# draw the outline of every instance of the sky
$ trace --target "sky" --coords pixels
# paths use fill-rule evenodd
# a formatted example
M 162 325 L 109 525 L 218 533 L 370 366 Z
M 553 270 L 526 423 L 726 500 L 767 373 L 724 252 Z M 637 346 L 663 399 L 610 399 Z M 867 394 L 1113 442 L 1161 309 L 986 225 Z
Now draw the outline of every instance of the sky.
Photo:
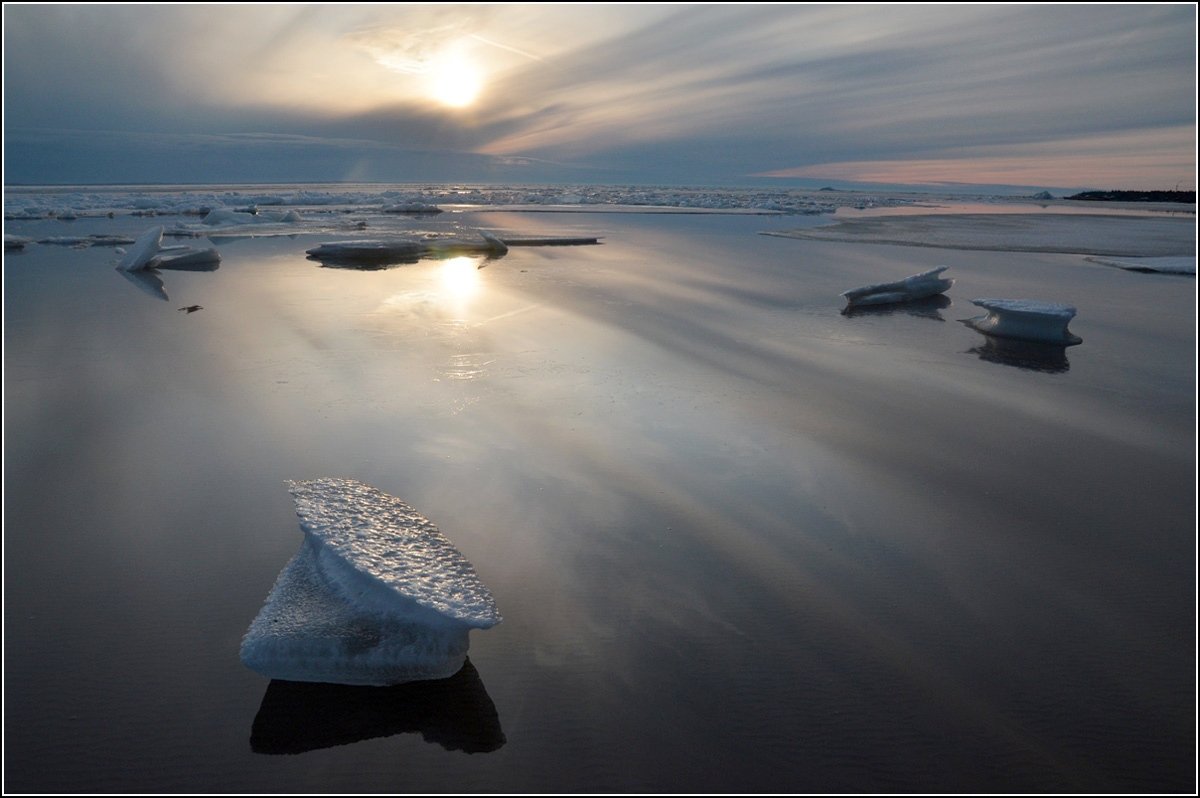
M 6 183 L 428 182 L 621 183 L 688 185 L 988 184 L 1056 188 L 1196 188 L 1196 6 L 1188 5 L 417 5 L 4 5 L 4 171 Z

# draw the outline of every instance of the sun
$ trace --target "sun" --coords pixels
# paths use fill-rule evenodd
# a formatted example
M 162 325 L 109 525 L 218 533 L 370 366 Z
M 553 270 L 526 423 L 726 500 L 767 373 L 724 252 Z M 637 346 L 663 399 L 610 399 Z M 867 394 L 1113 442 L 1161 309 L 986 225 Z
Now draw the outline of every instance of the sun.
M 453 49 L 443 53 L 429 63 L 426 70 L 426 90 L 430 97 L 441 104 L 455 108 L 462 108 L 471 104 L 479 95 L 483 86 L 482 72 L 471 59 L 459 50 Z

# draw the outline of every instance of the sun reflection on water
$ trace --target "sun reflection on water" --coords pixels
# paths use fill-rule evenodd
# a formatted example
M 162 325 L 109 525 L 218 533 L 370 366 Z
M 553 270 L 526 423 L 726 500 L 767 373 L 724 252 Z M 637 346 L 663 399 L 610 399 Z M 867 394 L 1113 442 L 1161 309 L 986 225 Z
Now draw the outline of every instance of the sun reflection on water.
M 462 256 L 449 259 L 443 262 L 440 267 L 440 276 L 441 292 L 445 300 L 456 303 L 460 308 L 480 291 L 481 282 L 477 258 Z

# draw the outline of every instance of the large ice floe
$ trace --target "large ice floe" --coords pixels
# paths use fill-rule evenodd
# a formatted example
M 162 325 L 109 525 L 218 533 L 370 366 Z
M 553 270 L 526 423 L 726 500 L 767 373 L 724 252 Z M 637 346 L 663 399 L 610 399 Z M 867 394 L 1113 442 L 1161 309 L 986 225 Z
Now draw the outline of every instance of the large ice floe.
M 468 561 L 434 525 L 406 503 L 365 484 L 350 479 L 328 478 L 289 484 L 305 539 L 298 554 L 285 566 L 241 644 L 241 659 L 249 668 L 268 677 L 293 681 L 379 686 L 450 677 L 462 667 L 469 647 L 468 631 L 489 628 L 502 621 L 493 598 Z
M 964 320 L 965 324 L 986 335 L 1066 346 L 1079 344 L 1083 340 L 1066 329 L 1068 324 L 1077 312 L 1076 308 L 1068 305 L 1034 300 L 1018 299 L 986 299 L 973 299 L 972 303 L 988 311 L 987 315 Z
M 939 277 L 949 267 L 939 266 L 933 269 L 894 282 L 875 284 L 842 292 L 847 301 L 847 309 L 863 306 L 893 304 L 928 298 L 943 293 L 953 285 L 955 280 Z

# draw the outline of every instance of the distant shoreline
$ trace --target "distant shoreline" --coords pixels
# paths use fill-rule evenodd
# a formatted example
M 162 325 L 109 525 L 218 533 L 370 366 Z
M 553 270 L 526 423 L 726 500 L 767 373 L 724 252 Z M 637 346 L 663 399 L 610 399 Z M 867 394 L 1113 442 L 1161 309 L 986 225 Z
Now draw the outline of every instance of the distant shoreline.
M 1196 200 L 1196 192 L 1172 190 L 1156 191 L 1116 190 L 1112 191 L 1086 191 L 1064 198 L 1069 200 L 1100 201 L 1151 202 L 1190 203 L 1194 204 Z

